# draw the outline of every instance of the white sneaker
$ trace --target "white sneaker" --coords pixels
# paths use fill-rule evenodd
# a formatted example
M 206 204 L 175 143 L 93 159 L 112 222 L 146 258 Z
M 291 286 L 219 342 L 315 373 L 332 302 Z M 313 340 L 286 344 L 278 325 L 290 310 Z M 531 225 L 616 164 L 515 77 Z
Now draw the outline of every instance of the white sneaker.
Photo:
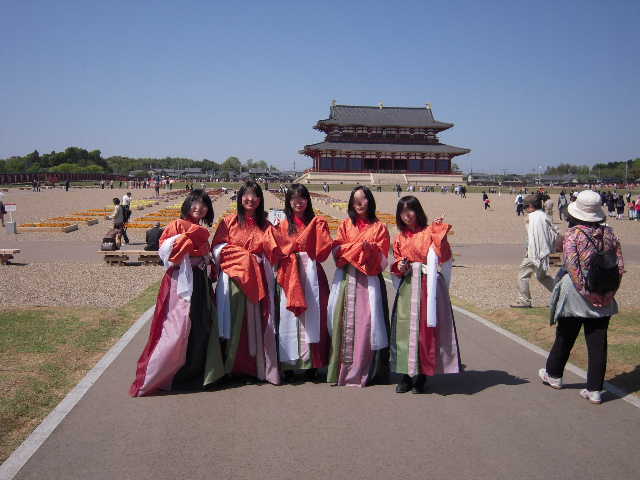
M 590 391 L 586 389 L 582 389 L 580 392 L 580 396 L 585 399 L 586 399 L 593 404 L 602 404 L 601 391 Z
M 539 370 L 538 374 L 543 383 L 547 384 L 551 387 L 555 389 L 562 389 L 562 378 L 555 378 L 551 377 L 547 374 L 546 369 L 543 368 Z

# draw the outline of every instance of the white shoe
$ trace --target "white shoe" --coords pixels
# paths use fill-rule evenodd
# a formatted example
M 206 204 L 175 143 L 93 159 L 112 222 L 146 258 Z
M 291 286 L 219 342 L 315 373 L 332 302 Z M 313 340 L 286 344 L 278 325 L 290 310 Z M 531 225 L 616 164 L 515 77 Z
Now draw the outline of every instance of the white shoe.
M 593 404 L 602 404 L 601 391 L 590 391 L 586 389 L 582 389 L 580 392 L 580 396 L 585 399 L 586 399 Z
M 547 384 L 551 387 L 555 389 L 562 389 L 562 378 L 555 378 L 551 377 L 547 374 L 546 369 L 543 368 L 539 370 L 538 374 L 543 383 Z

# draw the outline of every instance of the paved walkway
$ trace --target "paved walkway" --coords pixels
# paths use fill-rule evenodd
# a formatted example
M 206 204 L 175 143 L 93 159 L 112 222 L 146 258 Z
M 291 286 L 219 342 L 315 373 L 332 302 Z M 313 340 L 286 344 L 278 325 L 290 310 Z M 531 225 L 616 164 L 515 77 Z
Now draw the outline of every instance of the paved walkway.
M 460 313 L 457 318 L 465 374 L 433 378 L 429 395 L 395 394 L 392 385 L 364 388 L 335 387 L 325 384 L 243 386 L 227 390 L 132 399 L 127 394 L 138 357 L 147 338 L 147 324 L 21 470 L 17 479 L 211 479 L 265 479 L 444 478 L 503 479 L 530 478 L 599 478 L 636 479 L 640 469 L 640 457 L 634 453 L 640 436 L 640 410 L 608 394 L 605 404 L 593 407 L 577 395 L 584 382 L 571 374 L 566 374 L 567 389 L 556 391 L 542 385 L 535 375 L 544 358 Z

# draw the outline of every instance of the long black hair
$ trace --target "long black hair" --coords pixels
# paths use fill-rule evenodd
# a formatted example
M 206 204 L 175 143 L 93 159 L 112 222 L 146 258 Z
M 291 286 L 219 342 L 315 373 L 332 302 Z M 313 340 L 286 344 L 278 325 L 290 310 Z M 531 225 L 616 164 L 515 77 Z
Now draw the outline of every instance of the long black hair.
M 247 192 L 252 192 L 261 200 L 255 212 L 255 219 L 258 226 L 262 231 L 266 226 L 266 214 L 264 208 L 264 198 L 262 190 L 258 183 L 252 180 L 247 180 L 239 190 L 237 196 L 237 207 L 238 219 L 241 226 L 246 225 L 245 210 L 242 204 L 242 197 Z
M 284 210 L 286 216 L 289 224 L 287 233 L 292 234 L 297 232 L 297 228 L 294 219 L 294 214 L 291 204 L 292 197 L 301 197 L 307 199 L 307 205 L 305 210 L 303 213 L 303 220 L 306 226 L 313 219 L 315 215 L 313 210 L 311 197 L 307 188 L 301 184 L 295 183 L 290 185 L 286 192 Z
M 360 190 L 362 190 L 366 197 L 368 201 L 367 219 L 372 223 L 378 220 L 376 216 L 376 203 L 373 195 L 371 191 L 368 187 L 360 185 L 354 188 L 351 193 L 349 199 L 347 212 L 354 226 L 356 223 L 357 214 L 353 206 L 355 193 Z
M 211 199 L 205 191 L 201 189 L 197 189 L 190 192 L 185 199 L 181 207 L 181 214 L 180 218 L 185 220 L 189 218 L 191 207 L 194 202 L 199 201 L 203 203 L 207 208 L 207 213 L 201 221 L 210 227 L 212 225 L 214 218 L 214 211 Z
M 398 202 L 396 212 L 396 224 L 399 231 L 403 232 L 408 230 L 407 226 L 401 218 L 402 211 L 406 208 L 416 213 L 416 223 L 420 228 L 424 228 L 427 226 L 428 222 L 427 216 L 424 211 L 419 200 L 414 196 L 403 196 Z

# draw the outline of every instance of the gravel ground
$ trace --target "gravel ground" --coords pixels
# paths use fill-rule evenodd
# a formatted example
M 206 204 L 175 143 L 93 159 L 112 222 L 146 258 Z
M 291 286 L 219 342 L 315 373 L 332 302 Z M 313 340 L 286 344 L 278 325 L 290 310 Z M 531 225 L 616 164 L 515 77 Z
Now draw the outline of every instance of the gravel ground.
M 514 196 L 506 194 L 499 196 L 495 194 L 489 195 L 492 205 L 491 209 L 483 210 L 480 193 L 468 194 L 466 200 L 452 194 L 412 192 L 421 202 L 429 219 L 444 215 L 446 221 L 454 226 L 454 235 L 450 237 L 451 244 L 524 244 L 525 232 L 524 217 L 515 215 Z M 640 245 L 640 222 L 624 220 L 624 221 L 611 220 L 610 224 L 614 229 L 624 245 Z M 394 192 L 374 192 L 378 211 L 395 214 L 398 197 Z M 329 192 L 329 196 L 347 201 L 351 192 L 343 191 Z M 554 220 L 563 232 L 566 228 L 566 222 L 559 223 L 557 208 L 554 214 Z M 347 212 L 332 213 L 336 210 L 332 209 L 326 212 L 343 219 Z M 558 196 L 553 194 L 552 199 L 557 202 Z M 409 195 L 407 191 L 400 195 Z M 321 202 L 318 206 L 323 209 Z
M 506 308 L 517 299 L 517 293 L 516 282 L 518 269 L 517 265 L 473 265 L 453 269 L 452 281 L 450 290 L 451 294 L 482 309 L 492 311 L 499 309 Z M 620 310 L 638 308 L 636 287 L 640 281 L 640 266 L 626 266 L 627 271 L 623 277 L 622 285 L 616 296 Z M 539 307 L 547 306 L 550 299 L 550 293 L 533 277 L 530 283 L 534 306 Z M 557 269 L 553 268 L 550 273 L 555 276 Z
M 164 270 L 159 266 L 107 266 L 96 253 L 95 263 L 71 263 L 39 262 L 26 265 L 14 265 L 0 266 L 0 309 L 18 306 L 83 306 L 112 307 L 123 305 L 136 296 L 152 283 L 162 278 Z M 105 193 L 111 198 L 126 191 L 110 190 L 85 190 L 80 192 L 44 191 L 38 193 L 22 192 L 6 194 L 4 201 L 16 201 L 24 216 L 19 216 L 19 222 L 35 219 L 29 209 L 47 210 L 47 216 L 63 215 L 72 211 L 73 195 L 80 193 L 92 201 L 82 208 L 98 208 Z M 0 249 L 4 238 L 9 238 L 15 242 L 37 240 L 45 249 L 48 241 L 57 240 L 79 240 L 94 243 L 97 249 L 104 232 L 111 227 L 111 222 L 101 221 L 99 225 L 81 227 L 79 231 L 66 234 L 49 232 L 7 235 L 3 229 L 0 238 Z M 129 237 L 132 242 L 144 240 L 145 230 L 129 229 Z M 214 204 L 214 210 L 221 213 L 228 207 L 229 196 L 220 198 Z M 143 213 L 154 211 L 180 201 L 175 199 L 138 212 Z M 22 201 L 17 201 L 16 196 L 22 197 Z
M 163 268 L 138 266 L 112 267 L 102 264 L 97 256 L 95 263 L 36 263 L 23 266 L 13 265 L 0 267 L 0 308 L 27 305 L 91 305 L 105 307 L 124 304 L 162 276 Z M 470 194 L 466 200 L 450 194 L 430 193 L 416 193 L 425 207 L 430 218 L 444 213 L 447 221 L 453 224 L 455 233 L 451 238 L 452 244 L 522 244 L 524 240 L 524 221 L 513 214 L 512 196 L 491 196 L 494 210 L 485 212 L 481 207 L 480 194 Z M 517 264 L 468 265 L 454 269 L 451 293 L 488 311 L 506 307 L 516 299 L 515 281 L 517 273 Z M 97 208 L 106 204 L 114 196 L 122 196 L 126 190 L 122 189 L 107 190 L 87 189 L 67 192 L 58 190 L 36 193 L 12 190 L 4 196 L 4 201 L 18 203 L 18 222 L 34 221 L 47 217 L 64 215 L 83 208 Z M 110 222 L 103 222 L 93 227 L 81 226 L 79 231 L 66 234 L 58 233 L 32 233 L 8 236 L 3 229 L 0 235 L 0 249 L 3 239 L 41 241 L 44 249 L 48 240 L 80 240 L 98 244 L 103 234 L 110 226 Z M 634 308 L 636 295 L 633 287 L 640 279 L 640 267 L 627 263 L 627 273 L 617 298 L 622 308 Z M 640 222 L 613 222 L 623 244 L 640 244 Z M 375 193 L 379 211 L 393 213 L 398 198 L 394 192 Z M 550 294 L 532 279 L 532 292 L 535 305 L 545 306 Z M 229 196 L 224 196 L 214 203 L 217 218 L 230 206 Z M 318 208 L 338 218 L 344 218 L 346 212 L 318 203 Z M 143 241 L 144 230 L 129 229 L 129 236 L 133 242 Z M 282 208 L 282 203 L 270 194 L 266 196 L 266 207 Z M 180 200 L 173 200 L 133 214 L 139 215 L 163 208 Z M 133 190 L 133 198 L 153 195 L 150 191 Z M 349 192 L 330 192 L 336 198 L 348 199 Z
M 23 266 L 0 266 L 0 307 L 33 306 L 81 306 L 114 307 L 121 306 L 135 297 L 152 283 L 161 279 L 164 269 L 160 266 L 113 267 L 108 265 L 81 263 L 42 263 Z

